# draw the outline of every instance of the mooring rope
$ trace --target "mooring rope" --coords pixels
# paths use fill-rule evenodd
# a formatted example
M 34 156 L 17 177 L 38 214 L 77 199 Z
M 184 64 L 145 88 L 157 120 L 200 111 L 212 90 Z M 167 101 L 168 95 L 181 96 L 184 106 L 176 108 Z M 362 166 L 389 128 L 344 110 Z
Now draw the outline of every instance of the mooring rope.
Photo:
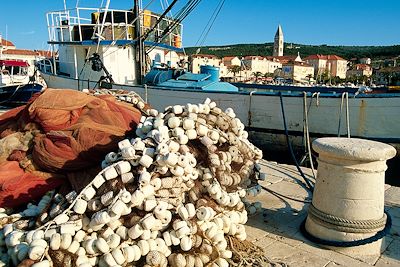
M 308 210 L 308 215 L 310 216 L 319 223 L 326 224 L 328 228 L 345 232 L 356 233 L 368 233 L 375 232 L 384 228 L 385 224 L 386 224 L 387 218 L 386 214 L 383 214 L 382 218 L 375 220 L 370 219 L 368 220 L 352 220 L 338 217 L 324 212 L 320 210 L 311 204 Z
M 315 243 L 328 246 L 341 247 L 351 247 L 365 245 L 376 241 L 382 238 L 391 231 L 390 230 L 392 223 L 391 218 L 390 214 L 389 214 L 385 212 L 387 219 L 386 223 L 385 228 L 379 231 L 373 236 L 364 239 L 351 241 L 337 241 L 327 240 L 320 238 L 316 237 L 309 233 L 305 227 L 306 219 L 305 219 L 301 225 L 300 229 L 302 234 L 309 240 Z

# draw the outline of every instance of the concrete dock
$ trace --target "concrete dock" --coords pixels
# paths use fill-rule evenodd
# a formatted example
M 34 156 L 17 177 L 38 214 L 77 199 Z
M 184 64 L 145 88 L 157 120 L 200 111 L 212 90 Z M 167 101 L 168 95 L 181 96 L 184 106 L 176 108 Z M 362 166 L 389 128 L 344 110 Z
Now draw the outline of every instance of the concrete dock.
M 385 209 L 390 215 L 392 219 L 392 227 L 389 234 L 385 237 L 380 255 L 361 256 L 326 249 L 310 241 L 303 236 L 299 227 L 307 215 L 307 209 L 312 196 L 305 186 L 303 180 L 295 166 L 279 164 L 273 162 L 261 161 L 262 171 L 267 174 L 267 179 L 259 184 L 278 194 L 263 190 L 259 195 L 249 200 L 262 202 L 262 211 L 255 215 L 250 217 L 246 227 L 249 240 L 263 248 L 267 257 L 273 262 L 282 262 L 289 266 L 299 267 L 304 266 L 326 267 L 341 266 L 384 266 L 389 267 L 400 266 L 400 188 L 385 184 Z M 313 179 L 312 171 L 307 168 L 301 168 L 308 178 Z M 297 200 L 292 200 L 278 195 L 280 194 Z

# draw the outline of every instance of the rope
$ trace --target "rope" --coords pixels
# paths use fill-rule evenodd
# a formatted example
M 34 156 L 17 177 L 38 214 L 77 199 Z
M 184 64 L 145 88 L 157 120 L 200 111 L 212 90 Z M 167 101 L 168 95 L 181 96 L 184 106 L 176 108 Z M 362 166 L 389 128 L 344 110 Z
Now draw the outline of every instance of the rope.
M 306 143 L 307 153 L 310 161 L 310 165 L 314 179 L 316 179 L 316 175 L 312 157 L 311 149 L 309 132 L 308 117 L 308 112 L 311 107 L 312 101 L 312 97 L 310 103 L 309 108 L 307 108 L 307 92 L 303 92 L 303 97 L 304 107 L 303 105 L 304 111 L 303 109 L 304 120 L 305 140 Z
M 350 138 L 350 128 L 349 115 L 349 111 L 348 92 L 345 93 L 346 99 L 346 116 L 347 132 L 347 137 Z
M 266 187 L 261 185 L 261 188 L 266 191 L 278 197 L 286 198 L 287 199 L 298 202 L 303 203 L 312 203 L 312 201 L 311 200 L 295 198 L 293 197 L 287 196 L 272 190 Z
M 339 114 L 338 132 L 338 137 L 340 137 L 341 122 L 342 112 L 343 112 L 344 98 L 346 98 L 346 119 L 347 133 L 347 137 L 350 138 L 350 130 L 349 113 L 349 109 L 348 96 L 348 92 L 343 92 L 341 98 L 341 102 Z
M 249 101 L 248 116 L 248 127 L 251 127 L 252 115 L 251 111 L 252 103 L 252 95 L 258 91 L 254 90 L 250 92 L 249 97 Z
M 311 192 L 314 190 L 312 185 L 308 178 L 307 178 L 301 169 L 295 156 L 289 138 L 289 134 L 288 132 L 286 120 L 284 108 L 282 94 L 282 92 L 279 92 L 280 101 L 281 109 L 283 120 L 284 127 L 286 139 L 291 156 L 295 164 L 297 169 L 305 182 L 307 186 Z
M 351 220 L 334 216 L 326 213 L 318 209 L 314 205 L 310 204 L 308 211 L 308 215 L 315 219 L 320 223 L 327 226 L 328 228 L 345 232 L 356 233 L 366 233 L 375 232 L 380 229 L 381 229 L 385 226 L 387 219 L 386 213 L 383 217 L 377 220 Z
M 327 240 L 316 237 L 311 234 L 306 230 L 305 226 L 306 218 L 303 222 L 300 227 L 301 232 L 305 238 L 306 237 L 309 240 L 315 243 L 328 246 L 341 247 L 349 247 L 365 245 L 376 241 L 382 238 L 387 234 L 388 234 L 392 225 L 391 215 L 385 212 L 387 219 L 386 224 L 384 229 L 376 233 L 374 236 L 359 240 L 351 241 L 335 241 Z

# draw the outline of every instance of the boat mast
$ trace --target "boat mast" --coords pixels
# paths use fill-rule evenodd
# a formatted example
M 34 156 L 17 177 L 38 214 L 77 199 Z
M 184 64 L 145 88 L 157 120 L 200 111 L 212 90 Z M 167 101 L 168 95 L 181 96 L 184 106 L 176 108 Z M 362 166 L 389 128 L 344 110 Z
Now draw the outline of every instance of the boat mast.
M 138 0 L 134 0 L 134 14 L 136 18 L 135 25 L 135 31 L 136 37 L 135 50 L 136 54 L 135 58 L 136 66 L 136 73 L 138 84 L 143 84 L 144 74 L 144 61 L 145 57 L 144 52 L 144 41 L 143 37 L 141 33 L 141 23 L 139 6 L 139 2 Z

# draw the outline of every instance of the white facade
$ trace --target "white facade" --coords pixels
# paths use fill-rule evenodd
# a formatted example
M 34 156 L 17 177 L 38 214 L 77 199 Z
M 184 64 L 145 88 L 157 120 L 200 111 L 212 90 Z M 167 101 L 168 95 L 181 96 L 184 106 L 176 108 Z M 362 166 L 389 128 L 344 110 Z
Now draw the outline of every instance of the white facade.
M 238 65 L 236 66 L 241 66 L 241 60 L 239 58 L 235 56 L 236 57 L 230 56 L 232 57 L 226 57 L 222 58 L 222 62 L 225 66 L 229 67 L 228 66 Z
M 192 56 L 191 63 L 191 71 L 194 73 L 200 73 L 200 66 L 205 65 L 213 66 L 216 67 L 220 67 L 221 63 L 221 60 L 216 57 L 212 55 L 203 55 L 200 54 Z
M 342 79 L 346 78 L 347 67 L 348 61 L 336 55 L 321 55 L 317 54 L 315 55 L 311 55 L 304 59 L 306 62 L 314 67 L 314 72 L 315 76 L 317 76 L 321 75 L 326 72 L 332 77 L 338 77 Z
M 314 67 L 303 62 L 299 62 L 295 61 L 295 62 L 284 64 L 282 68 L 284 78 L 288 79 L 292 79 L 295 82 L 308 82 L 314 75 Z
M 270 73 L 274 73 L 276 69 L 282 68 L 282 64 L 276 61 L 267 60 L 266 58 L 259 56 L 251 56 L 249 57 L 245 57 L 244 61 L 243 62 L 247 69 L 253 72 Z

